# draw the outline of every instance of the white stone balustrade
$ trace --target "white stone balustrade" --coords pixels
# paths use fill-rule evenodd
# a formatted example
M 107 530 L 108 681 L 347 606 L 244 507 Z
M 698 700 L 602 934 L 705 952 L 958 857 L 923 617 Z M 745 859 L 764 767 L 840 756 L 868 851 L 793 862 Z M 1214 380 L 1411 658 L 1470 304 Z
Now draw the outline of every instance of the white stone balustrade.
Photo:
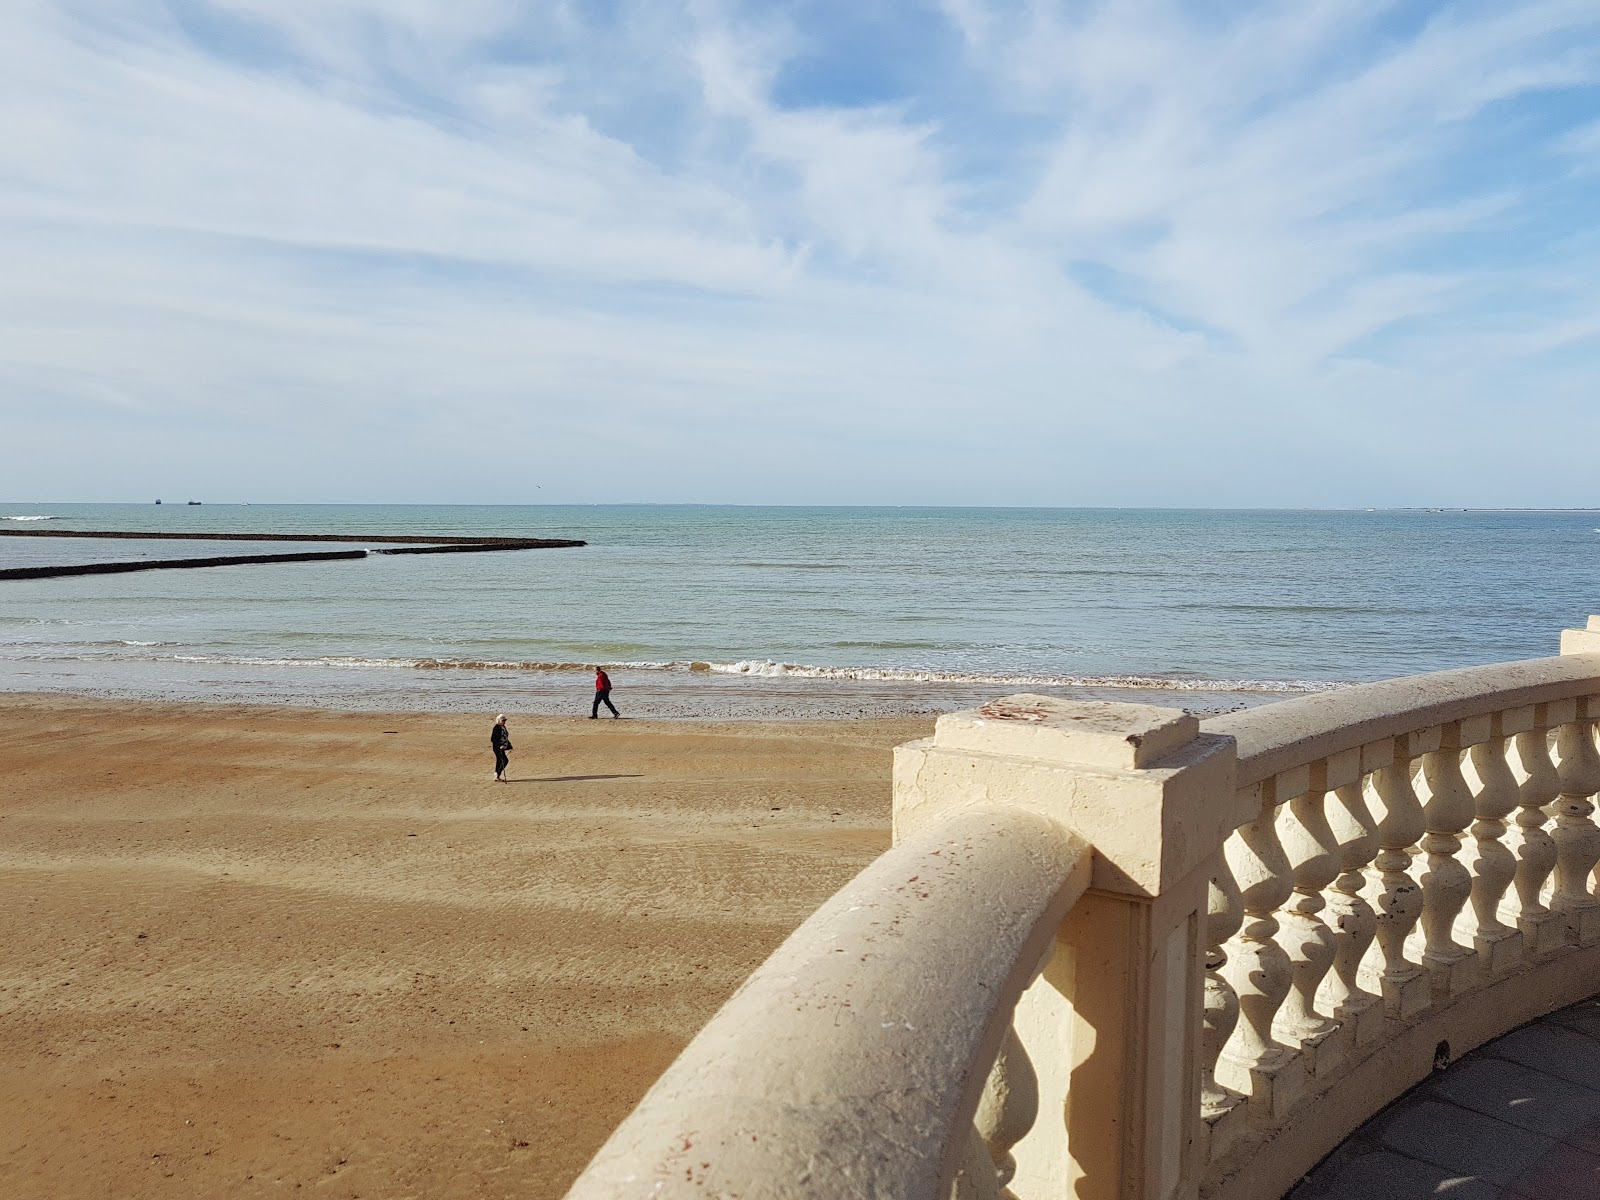
M 1518 734 L 1515 741 L 1517 765 L 1520 769 L 1519 804 L 1514 827 L 1508 830 L 1508 845 L 1515 857 L 1514 884 L 1517 902 L 1514 918 L 1528 945 L 1537 956 L 1550 953 L 1564 946 L 1564 924 L 1543 901 L 1545 885 L 1554 870 L 1557 858 L 1555 842 L 1546 827 L 1548 819 L 1544 806 L 1554 803 L 1559 793 L 1559 780 L 1548 749 L 1552 722 L 1560 724 L 1563 710 L 1575 711 L 1575 703 L 1569 700 L 1536 705 L 1533 728 Z
M 1276 1200 L 1347 1134 L 1437 1065 L 1541 1014 L 1600 991 L 1600 830 L 1593 813 L 1600 782 L 1600 616 L 1562 636 L 1562 656 L 1386 681 L 1198 721 L 1176 710 L 1020 696 L 940 719 L 934 737 L 896 750 L 894 847 L 813 915 L 729 1001 L 614 1134 L 570 1192 L 570 1197 L 895 1197 L 907 1200 Z
M 1423 810 L 1412 783 L 1413 735 L 1400 735 L 1377 747 L 1384 760 L 1372 775 L 1372 790 L 1383 814 L 1379 827 L 1380 851 L 1374 859 L 1377 914 L 1376 940 L 1383 960 L 1376 980 L 1389 1016 L 1404 1021 L 1414 1017 L 1429 1005 L 1428 983 L 1422 967 L 1407 957 L 1405 946 L 1423 911 L 1422 887 L 1411 872 L 1413 847 L 1426 831 Z
M 1220 1055 L 1236 1028 L 1240 1012 L 1237 993 L 1223 971 L 1229 960 L 1226 946 L 1241 929 L 1244 918 L 1243 900 L 1233 872 L 1224 858 L 1219 860 L 1210 883 L 1206 925 L 1204 1016 L 1200 1066 L 1201 1078 L 1202 1156 L 1208 1159 L 1224 1150 L 1237 1126 L 1236 1112 L 1247 1099 L 1245 1093 L 1227 1087 L 1216 1077 Z
M 1422 776 L 1428 796 L 1423 806 L 1426 831 L 1418 846 L 1424 854 L 1419 877 L 1423 893 L 1423 912 L 1419 922 L 1416 949 L 1421 962 L 1433 977 L 1435 1002 L 1443 1001 L 1472 984 L 1477 953 L 1455 941 L 1454 924 L 1470 897 L 1472 879 L 1459 854 L 1462 847 L 1461 835 L 1474 817 L 1474 804 L 1461 768 L 1463 734 L 1462 722 L 1450 722 L 1440 730 L 1439 746 L 1423 756 Z
M 1328 902 L 1337 945 L 1332 974 L 1324 982 L 1322 996 L 1326 1008 L 1358 1046 L 1365 1046 L 1382 1034 L 1381 998 L 1363 987 L 1361 967 L 1377 934 L 1377 915 L 1364 893 L 1368 883 L 1366 871 L 1379 850 L 1377 823 L 1370 810 L 1360 776 L 1360 751 L 1346 755 L 1337 769 L 1341 778 L 1354 775 L 1336 788 L 1329 820 L 1340 851 L 1340 875 L 1332 882 Z
M 1579 699 L 1575 719 L 1558 727 L 1556 739 L 1560 793 L 1551 810 L 1555 818 L 1556 863 L 1551 907 L 1566 918 L 1568 938 L 1584 946 L 1600 940 L 1600 901 L 1592 894 L 1590 877 L 1600 857 L 1600 829 L 1594 824 L 1592 798 L 1600 789 L 1600 753 L 1595 746 L 1595 717 L 1600 715 L 1600 697 Z
M 1528 707 L 1492 715 L 1489 739 L 1471 746 L 1467 765 L 1473 777 L 1467 783 L 1475 796 L 1475 821 L 1470 831 L 1474 840 L 1465 862 L 1470 880 L 1470 918 L 1462 935 L 1472 943 L 1484 971 L 1495 977 L 1519 965 L 1525 952 L 1522 932 L 1502 919 L 1501 912 L 1515 877 L 1516 859 L 1504 841 L 1508 832 L 1507 819 L 1519 804 L 1520 791 L 1509 760 L 1508 736 L 1532 729 L 1534 712 Z
M 1261 798 L 1262 816 L 1242 827 L 1228 845 L 1229 861 L 1259 860 L 1265 825 L 1283 830 L 1289 862 L 1276 867 L 1278 895 L 1292 882 L 1296 898 L 1279 901 L 1286 916 L 1316 909 L 1307 893 L 1321 887 L 1334 938 L 1334 969 L 1322 977 L 1314 1016 L 1339 1026 L 1293 1043 L 1290 1034 L 1312 1031 L 1302 999 L 1269 971 L 1235 982 L 1241 1013 L 1253 1004 L 1298 1055 L 1305 1082 L 1286 1106 L 1277 1094 L 1291 1067 L 1242 1087 L 1254 1123 L 1229 1141 L 1212 1135 L 1200 1195 L 1275 1200 L 1358 1124 L 1445 1060 L 1565 1003 L 1600 992 L 1600 944 L 1593 887 L 1600 842 L 1592 814 L 1600 773 L 1593 723 L 1600 714 L 1600 636 L 1574 641 L 1569 632 L 1563 657 L 1399 679 L 1240 712 L 1206 722 L 1205 729 L 1236 738 L 1238 788 Z M 1326 950 L 1319 936 L 1287 941 L 1291 973 L 1321 973 Z M 1218 1060 L 1259 1053 L 1258 1039 L 1240 1021 Z M 1251 949 L 1243 928 L 1221 946 L 1229 957 Z M 1341 872 L 1327 884 L 1324 865 L 1330 835 Z

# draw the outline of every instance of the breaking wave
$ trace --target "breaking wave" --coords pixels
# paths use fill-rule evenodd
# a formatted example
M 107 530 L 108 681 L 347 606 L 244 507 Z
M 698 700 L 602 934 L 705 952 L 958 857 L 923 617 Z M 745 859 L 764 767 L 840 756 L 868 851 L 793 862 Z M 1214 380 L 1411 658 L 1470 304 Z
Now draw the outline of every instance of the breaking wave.
M 49 515 L 13 515 L 2 518 L 6 520 L 22 522 L 45 521 L 59 518 Z
M 823 666 L 756 660 L 728 662 L 675 660 L 667 661 L 608 661 L 603 664 L 610 671 L 704 674 L 802 680 L 1035 687 L 1085 687 L 1190 692 L 1222 692 L 1296 694 L 1336 690 L 1350 684 L 1324 680 L 1270 680 L 1173 677 L 1141 674 L 1104 675 L 1010 672 L 956 671 L 892 667 Z M 179 654 L 161 657 L 182 663 L 294 668 L 517 672 L 584 672 L 593 668 L 593 662 L 422 658 L 369 658 L 353 656 L 325 656 L 298 658 L 226 654 Z
M 901 668 L 827 667 L 754 661 L 694 664 L 690 667 L 715 673 L 778 677 L 903 682 L 1091 687 L 1183 691 L 1213 691 L 1293 693 L 1333 690 L 1349 685 L 1332 681 L 1308 680 L 1258 680 L 1179 678 L 1154 675 L 1087 675 L 963 672 Z

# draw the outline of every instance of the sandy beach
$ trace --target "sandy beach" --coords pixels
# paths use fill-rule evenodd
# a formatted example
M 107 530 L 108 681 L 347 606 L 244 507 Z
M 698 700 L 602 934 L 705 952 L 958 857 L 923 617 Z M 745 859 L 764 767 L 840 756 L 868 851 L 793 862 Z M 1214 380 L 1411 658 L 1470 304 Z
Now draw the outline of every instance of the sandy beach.
M 512 784 L 493 783 L 487 716 L 131 703 L 0 695 L 0 1195 L 23 1197 L 257 1197 L 295 1192 L 351 1198 L 558 1197 L 610 1130 L 720 1002 L 826 896 L 888 844 L 890 747 L 928 731 L 929 719 L 699 723 L 513 717 Z

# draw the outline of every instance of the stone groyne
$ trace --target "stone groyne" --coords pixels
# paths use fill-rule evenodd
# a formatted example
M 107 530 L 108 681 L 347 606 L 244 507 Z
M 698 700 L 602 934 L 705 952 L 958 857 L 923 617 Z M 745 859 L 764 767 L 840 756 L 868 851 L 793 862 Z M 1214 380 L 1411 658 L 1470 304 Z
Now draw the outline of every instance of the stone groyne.
M 274 533 L 140 531 L 102 531 L 80 530 L 0 529 L 0 537 L 80 538 L 143 540 L 256 541 L 281 542 L 335 542 L 368 544 L 443 545 L 486 548 L 568 548 L 586 546 L 582 540 L 515 537 Z
M 586 543 L 580 540 L 543 538 L 329 534 L 51 530 L 0 530 L 0 537 L 90 538 L 132 540 L 250 541 L 288 543 L 379 543 L 384 549 L 309 551 L 288 553 L 138 560 L 64 565 L 51 565 L 0 569 L 0 581 L 157 570 L 312 561 L 360 559 L 372 554 L 430 554 L 583 547 Z

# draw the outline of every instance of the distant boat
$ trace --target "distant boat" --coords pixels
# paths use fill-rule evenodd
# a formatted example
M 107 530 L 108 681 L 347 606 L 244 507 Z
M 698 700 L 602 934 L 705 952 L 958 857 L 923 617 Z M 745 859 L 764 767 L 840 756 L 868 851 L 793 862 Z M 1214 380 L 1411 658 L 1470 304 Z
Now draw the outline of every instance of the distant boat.
M 191 506 L 197 506 L 202 504 L 202 502 L 195 500 L 191 500 L 186 503 Z
M 154 501 L 155 505 L 160 505 L 162 502 L 159 498 Z

